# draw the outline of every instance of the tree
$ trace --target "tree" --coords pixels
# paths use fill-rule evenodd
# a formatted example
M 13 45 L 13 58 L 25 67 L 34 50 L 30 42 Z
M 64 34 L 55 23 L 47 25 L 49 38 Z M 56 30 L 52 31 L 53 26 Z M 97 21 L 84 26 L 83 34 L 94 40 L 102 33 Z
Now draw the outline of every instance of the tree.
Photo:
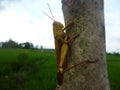
M 9 41 L 3 43 L 2 47 L 9 48 L 17 48 L 18 47 L 18 43 L 14 41 L 11 39 L 7 40 Z
M 21 43 L 19 44 L 19 48 L 32 49 L 33 48 L 33 44 L 30 42 L 24 42 L 26 43 Z
M 74 22 L 74 26 L 69 30 L 67 32 L 68 36 L 73 36 L 77 34 L 78 33 L 80 33 L 80 36 L 77 38 L 71 43 L 69 43 L 69 50 L 67 59 L 68 65 L 68 67 L 75 66 L 65 72 L 64 73 L 64 84 L 59 87 L 57 87 L 57 90 L 109 90 L 109 84 L 106 66 L 106 60 L 105 41 L 105 37 L 104 18 L 104 9 L 103 0 L 62 0 L 62 6 L 65 22 L 67 24 L 72 21 Z M 83 62 L 87 61 L 86 60 L 92 61 L 95 63 L 91 63 L 87 62 L 79 65 L 76 64 Z

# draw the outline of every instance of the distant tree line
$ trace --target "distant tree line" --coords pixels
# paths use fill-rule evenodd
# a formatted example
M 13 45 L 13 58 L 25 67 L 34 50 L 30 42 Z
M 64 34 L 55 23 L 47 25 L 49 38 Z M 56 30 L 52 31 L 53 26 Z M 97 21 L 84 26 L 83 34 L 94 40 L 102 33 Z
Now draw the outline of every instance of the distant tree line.
M 8 40 L 4 42 L 0 42 L 0 48 L 17 48 L 30 49 L 38 49 L 46 51 L 55 51 L 55 49 L 53 48 L 45 48 L 42 46 L 34 45 L 33 43 L 29 42 L 27 42 L 19 43 L 11 39 Z
M 119 52 L 107 52 L 107 55 L 114 55 L 119 56 L 120 54 Z
M 14 41 L 11 39 L 7 40 L 9 41 L 3 42 L 2 43 L 2 48 L 21 48 L 30 49 L 34 48 L 33 44 L 30 42 L 19 43 L 15 41 Z

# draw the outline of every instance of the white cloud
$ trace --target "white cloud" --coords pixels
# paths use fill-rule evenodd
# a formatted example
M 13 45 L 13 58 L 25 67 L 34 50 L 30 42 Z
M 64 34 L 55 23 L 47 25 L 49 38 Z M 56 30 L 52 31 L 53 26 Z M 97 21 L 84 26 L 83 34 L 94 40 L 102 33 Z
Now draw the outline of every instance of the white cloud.
M 42 20 L 37 19 L 39 20 L 33 18 L 33 20 L 31 17 L 29 13 L 27 12 L 22 13 L 20 14 L 13 10 L 14 11 L 10 10 L 4 10 L 6 11 L 2 11 L 0 15 L 0 26 L 1 24 L 0 30 L 1 38 L 0 36 L 0 41 L 9 40 L 7 39 L 12 38 L 14 40 L 21 42 L 30 41 L 34 43 L 35 44 L 37 44 L 42 45 L 48 47 L 52 47 L 53 49 L 54 45 L 53 39 L 50 38 L 54 37 L 52 35 L 52 26 L 51 24 L 52 22 L 46 19 L 40 19 Z M 51 42 L 53 43 L 50 43 Z
M 18 2 L 8 2 L 10 0 L 4 0 L 2 1 L 7 1 L 2 3 L 3 7 L 4 5 L 4 10 L 0 11 L 0 41 L 4 41 L 9 39 L 10 38 L 19 42 L 30 41 L 35 44 L 44 45 L 42 46 L 49 47 L 54 47 L 53 33 L 52 28 L 52 20 L 50 20 L 47 16 L 42 13 L 42 11 L 46 12 L 47 14 L 51 16 L 51 14 L 47 5 L 48 2 L 50 6 L 54 16 L 56 20 L 61 22 L 64 23 L 64 22 L 61 5 L 61 0 L 12 0 L 15 1 L 20 1 Z M 120 7 L 119 2 L 120 4 L 120 0 L 105 0 L 105 19 L 106 31 L 106 35 L 107 51 L 114 51 L 118 49 L 120 49 L 120 30 L 119 32 L 120 25 L 120 21 L 119 23 L 120 17 L 120 10 L 118 10 Z M 0 4 L 1 6 L 1 2 Z
M 107 51 L 109 52 L 113 52 L 120 49 L 120 45 L 119 47 L 120 43 L 120 29 L 119 31 L 120 27 L 120 20 L 119 22 L 120 18 L 120 10 L 117 9 L 120 7 L 118 4 L 120 1 L 118 0 L 108 0 L 110 1 L 106 0 L 105 1 L 105 18 L 106 32 L 106 37 Z

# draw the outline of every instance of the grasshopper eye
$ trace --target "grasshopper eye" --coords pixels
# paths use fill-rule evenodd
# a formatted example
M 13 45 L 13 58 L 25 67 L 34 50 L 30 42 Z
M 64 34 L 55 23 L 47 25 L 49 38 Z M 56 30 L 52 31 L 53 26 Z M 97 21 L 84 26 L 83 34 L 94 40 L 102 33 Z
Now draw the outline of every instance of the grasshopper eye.
M 57 23 L 55 22 L 53 22 L 53 25 L 57 25 Z

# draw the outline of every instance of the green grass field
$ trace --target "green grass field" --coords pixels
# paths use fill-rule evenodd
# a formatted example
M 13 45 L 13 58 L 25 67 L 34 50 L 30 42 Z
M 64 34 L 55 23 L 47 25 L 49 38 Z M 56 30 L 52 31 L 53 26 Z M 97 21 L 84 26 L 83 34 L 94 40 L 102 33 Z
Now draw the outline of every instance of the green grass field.
M 55 53 L 51 51 L 30 50 L 24 49 L 10 49 L 0 48 L 0 90 L 55 90 L 56 84 L 56 68 Z M 108 55 L 107 56 L 107 61 L 109 77 L 111 90 L 120 90 L 120 82 L 119 78 L 120 72 L 119 73 L 120 65 L 120 56 Z
M 56 86 L 56 67 L 55 56 L 54 52 L 52 52 L 46 51 L 46 52 L 35 50 L 17 49 L 2 49 L 1 47 L 0 52 L 0 90 L 54 90 Z
M 111 90 L 120 90 L 120 71 L 119 73 L 120 67 L 120 56 L 112 55 L 107 55 L 107 59 L 108 71 L 109 78 Z

